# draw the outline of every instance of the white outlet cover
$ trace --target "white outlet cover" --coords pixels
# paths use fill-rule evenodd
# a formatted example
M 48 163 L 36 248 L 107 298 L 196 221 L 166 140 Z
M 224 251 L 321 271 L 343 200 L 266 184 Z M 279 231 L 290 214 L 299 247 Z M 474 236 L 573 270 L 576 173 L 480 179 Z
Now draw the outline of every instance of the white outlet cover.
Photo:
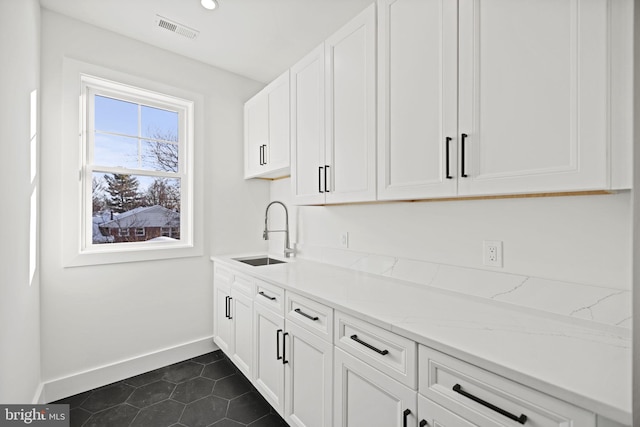
M 342 232 L 340 238 L 340 247 L 347 249 L 349 246 L 349 233 L 347 232 Z
M 503 242 L 494 240 L 484 240 L 483 243 L 483 265 L 493 267 L 503 267 Z

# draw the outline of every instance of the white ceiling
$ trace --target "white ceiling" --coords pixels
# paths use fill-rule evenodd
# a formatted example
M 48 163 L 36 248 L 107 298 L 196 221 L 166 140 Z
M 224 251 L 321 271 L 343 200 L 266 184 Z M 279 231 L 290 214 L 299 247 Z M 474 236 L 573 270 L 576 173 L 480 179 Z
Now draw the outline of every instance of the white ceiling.
M 200 0 L 41 0 L 41 5 L 45 8 L 206 63 L 265 83 L 272 80 L 375 0 L 219 0 L 220 7 L 212 11 L 205 10 L 200 4 Z M 192 40 L 156 26 L 156 14 L 199 31 L 199 36 Z

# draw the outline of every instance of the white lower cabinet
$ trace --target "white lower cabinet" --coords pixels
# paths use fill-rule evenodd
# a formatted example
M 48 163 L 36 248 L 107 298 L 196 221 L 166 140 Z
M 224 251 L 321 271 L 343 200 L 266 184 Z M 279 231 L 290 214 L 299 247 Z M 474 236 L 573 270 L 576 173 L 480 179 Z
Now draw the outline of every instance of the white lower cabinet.
M 214 341 L 249 379 L 252 375 L 253 347 L 252 339 L 253 331 L 253 302 L 251 297 L 253 285 L 249 278 L 237 274 L 231 270 L 217 267 L 214 274 Z
M 364 362 L 335 347 L 334 359 L 335 363 L 334 412 L 334 427 L 407 427 L 416 425 L 416 392 L 391 378 Z
M 284 365 L 286 361 L 283 354 L 284 326 L 284 317 L 257 302 L 254 307 L 254 327 L 255 333 L 254 350 L 255 360 L 254 385 L 267 401 L 283 416 L 284 407 Z
M 285 419 L 290 426 L 303 427 L 332 427 L 333 361 L 333 344 L 309 332 L 303 328 L 287 320 L 286 325 L 285 355 L 286 359 L 285 370 Z
M 326 320 L 333 317 L 332 309 L 309 301 L 302 310 L 299 303 L 306 300 L 300 297 L 290 298 L 291 313 L 287 313 L 287 321 L 283 315 L 283 301 L 284 291 L 262 283 L 258 283 L 254 311 L 254 324 L 255 334 L 254 347 L 255 361 L 254 384 L 264 397 L 291 426 L 304 427 L 332 427 L 333 357 L 333 347 L 331 334 L 327 337 L 321 333 L 327 327 L 322 327 L 316 332 L 312 325 L 326 325 Z
M 232 322 L 229 318 L 229 302 L 233 273 L 229 270 L 215 265 L 214 274 L 214 312 L 213 327 L 214 341 L 225 354 L 229 355 L 231 340 Z
M 500 427 L 524 425 L 534 427 L 596 427 L 596 414 L 438 351 L 352 316 L 338 312 L 319 302 L 235 271 L 223 265 L 214 265 L 214 341 L 252 382 L 265 399 L 293 427 Z M 602 419 L 597 426 L 619 425 Z

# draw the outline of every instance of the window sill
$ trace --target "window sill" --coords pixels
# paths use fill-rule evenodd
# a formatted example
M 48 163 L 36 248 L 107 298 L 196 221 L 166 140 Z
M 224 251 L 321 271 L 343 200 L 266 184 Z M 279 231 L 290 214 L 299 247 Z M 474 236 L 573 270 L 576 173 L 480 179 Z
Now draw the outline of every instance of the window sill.
M 163 245 L 156 247 L 145 245 L 141 247 L 136 247 L 124 248 L 120 245 L 112 250 L 101 249 L 89 250 L 76 254 L 65 259 L 64 268 L 68 268 L 112 264 L 152 261 L 202 256 L 203 252 L 201 248 L 186 244 L 175 244 L 173 245 Z

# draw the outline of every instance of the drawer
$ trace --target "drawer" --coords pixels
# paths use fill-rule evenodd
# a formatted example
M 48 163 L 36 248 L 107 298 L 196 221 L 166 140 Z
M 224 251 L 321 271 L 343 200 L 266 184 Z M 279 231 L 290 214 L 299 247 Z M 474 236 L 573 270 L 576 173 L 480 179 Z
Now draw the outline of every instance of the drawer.
M 595 415 L 590 412 L 475 366 L 421 345 L 419 349 L 419 393 L 480 427 L 493 427 L 525 425 L 539 427 L 564 427 L 568 426 L 595 427 Z
M 415 390 L 417 386 L 417 344 L 413 341 L 343 313 L 335 312 L 335 345 L 340 348 L 369 364 L 398 381 Z
M 256 284 L 254 294 L 254 301 L 282 316 L 284 316 L 284 289 L 268 283 L 260 281 L 256 281 Z
M 316 335 L 332 343 L 333 343 L 333 309 L 317 302 L 293 293 L 287 291 L 285 300 L 286 302 L 286 319 L 295 323 Z
M 214 281 L 219 283 L 220 285 L 223 281 L 228 286 L 230 286 L 233 280 L 234 275 L 233 271 L 225 267 L 218 264 L 214 264 Z
M 232 287 L 234 290 L 239 292 L 245 295 L 249 298 L 252 298 L 254 293 L 254 281 L 252 278 L 236 273 L 233 278 Z

